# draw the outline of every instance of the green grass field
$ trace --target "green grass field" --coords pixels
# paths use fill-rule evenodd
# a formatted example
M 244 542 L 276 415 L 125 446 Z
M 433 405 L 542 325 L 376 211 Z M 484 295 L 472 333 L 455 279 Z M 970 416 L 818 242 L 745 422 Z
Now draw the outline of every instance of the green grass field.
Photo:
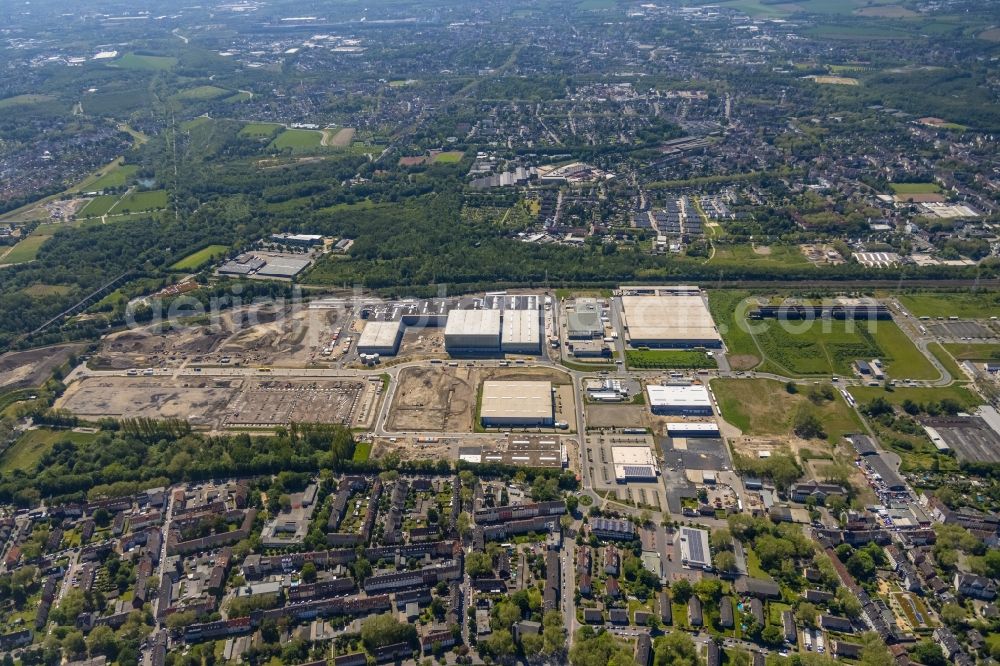
M 289 129 L 280 133 L 271 143 L 268 147 L 280 150 L 290 149 L 294 152 L 306 151 L 315 149 L 320 147 L 323 137 L 322 132 L 310 130 L 293 129 Z
M 139 168 L 137 165 L 119 165 L 111 168 L 88 186 L 88 191 L 102 191 L 106 189 L 119 188 L 125 185 L 127 181 L 137 173 Z
M 716 379 L 711 381 L 711 386 L 726 421 L 738 428 L 746 435 L 757 436 L 791 436 L 796 418 L 803 412 L 816 415 L 826 431 L 829 441 L 835 442 L 846 433 L 858 432 L 862 427 L 855 412 L 851 410 L 839 394 L 832 400 L 816 405 L 805 394 L 811 385 L 801 384 L 797 394 L 790 394 L 783 383 L 767 379 Z
M 111 66 L 126 69 L 149 71 L 162 71 L 169 70 L 177 64 L 177 58 L 165 56 L 142 55 L 131 53 L 125 55 L 111 63 Z
M 903 195 L 906 194 L 932 194 L 941 192 L 941 188 L 936 183 L 891 183 L 890 187 L 895 194 Z
M 212 123 L 212 119 L 207 116 L 200 116 L 184 122 L 180 126 L 181 130 L 187 132 L 208 123 Z
M 209 100 L 231 95 L 231 91 L 217 86 L 209 85 L 204 85 L 191 88 L 178 92 L 175 97 L 181 100 Z
M 34 232 L 16 244 L 6 256 L 2 256 L 2 251 L 0 251 L 0 264 L 17 264 L 32 261 L 36 258 L 39 250 L 44 243 L 53 235 L 57 225 L 42 225 L 36 228 Z
M 668 369 L 709 368 L 713 369 L 717 367 L 715 360 L 707 356 L 705 352 L 693 350 L 666 350 L 630 349 L 625 352 L 627 365 L 632 368 L 649 369 Z
M 116 214 L 155 210 L 166 208 L 168 201 L 167 192 L 164 190 L 153 190 L 149 191 L 133 191 L 123 198 L 112 210 Z
M 761 360 L 760 352 L 753 338 L 742 324 L 746 321 L 742 316 L 746 308 L 746 299 L 750 298 L 750 293 L 745 291 L 709 290 L 708 295 L 709 308 L 713 318 L 721 333 L 727 349 L 731 367 L 736 370 L 748 370 L 758 365 Z
M 460 162 L 464 156 L 463 151 L 445 151 L 434 156 L 433 163 L 452 164 Z
M 7 472 L 17 469 L 28 471 L 33 469 L 42 456 L 58 442 L 67 440 L 79 444 L 89 443 L 96 439 L 96 434 L 39 429 L 28 431 L 0 456 L 0 471 Z
M 955 316 L 965 319 L 985 319 L 991 316 L 1000 316 L 1000 292 L 982 291 L 962 291 L 960 292 L 923 292 L 896 296 L 899 300 L 915 317 L 946 317 Z
M 362 463 L 367 462 L 371 454 L 372 444 L 369 442 L 358 442 L 355 447 L 355 451 L 353 457 L 353 462 Z
M 282 129 L 282 125 L 274 123 L 247 123 L 239 132 L 240 136 L 260 139 L 273 137 L 275 133 Z
M 948 371 L 953 378 L 960 381 L 964 381 L 967 376 L 963 373 L 955 359 L 940 343 L 935 342 L 928 345 L 928 349 L 934 356 Z
M 990 343 L 946 343 L 942 346 L 958 361 L 979 361 L 983 362 L 1000 360 L 1000 344 Z
M 73 287 L 66 285 L 57 285 L 35 284 L 23 289 L 20 292 L 35 298 L 39 298 L 52 295 L 64 295 L 73 291 Z
M 913 379 L 936 379 L 939 374 L 894 322 L 878 321 L 869 326 L 868 322 L 817 320 L 810 322 L 783 322 L 775 320 L 764 320 L 753 323 L 761 330 L 753 334 L 766 359 L 765 366 L 784 374 L 799 375 L 833 374 L 852 375 L 852 363 L 857 359 L 868 360 L 879 357 L 885 365 L 887 374 L 894 377 Z
M 210 245 L 202 249 L 187 256 L 173 264 L 170 268 L 173 270 L 195 270 L 215 259 L 224 255 L 230 249 L 226 246 L 220 245 Z
M 768 265 L 781 266 L 806 266 L 809 262 L 797 246 L 783 245 L 763 246 L 753 247 L 749 245 L 724 245 L 716 244 L 715 253 L 709 261 L 709 265 L 725 263 L 738 263 L 742 265 L 751 264 L 764 266 Z
M 863 405 L 881 396 L 894 405 L 900 405 L 908 399 L 918 403 L 937 402 L 948 397 L 957 401 L 967 409 L 973 409 L 984 402 L 969 390 L 959 385 L 952 385 L 947 387 L 896 387 L 890 390 L 880 387 L 855 386 L 848 389 L 859 405 Z
M 0 99 L 0 109 L 36 104 L 51 101 L 56 98 L 52 96 L 43 94 L 24 94 L 16 96 Z
M 101 195 L 94 198 L 78 212 L 78 217 L 99 217 L 108 213 L 115 205 L 121 197 L 118 195 Z

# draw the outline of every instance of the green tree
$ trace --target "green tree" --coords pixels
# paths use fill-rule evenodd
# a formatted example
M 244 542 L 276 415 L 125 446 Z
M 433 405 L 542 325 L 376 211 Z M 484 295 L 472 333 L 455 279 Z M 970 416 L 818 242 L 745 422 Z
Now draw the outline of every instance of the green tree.
M 371 652 L 378 648 L 397 643 L 407 643 L 416 647 L 417 637 L 416 628 L 412 625 L 401 622 L 389 613 L 367 617 L 361 624 L 361 638 L 367 650 Z
M 684 633 L 675 631 L 658 638 L 654 646 L 654 666 L 700 666 L 703 662 L 699 656 L 694 642 L 690 636 Z

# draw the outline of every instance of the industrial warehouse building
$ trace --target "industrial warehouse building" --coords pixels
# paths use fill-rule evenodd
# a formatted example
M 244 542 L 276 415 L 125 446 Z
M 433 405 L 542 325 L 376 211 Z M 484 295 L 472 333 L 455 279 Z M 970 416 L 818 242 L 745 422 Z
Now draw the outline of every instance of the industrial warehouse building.
M 396 355 L 398 349 L 403 333 L 403 320 L 394 321 L 367 321 L 358 342 L 358 352 L 364 354 Z
M 501 348 L 503 352 L 536 354 L 540 352 L 541 344 L 540 311 L 536 309 L 527 310 L 507 310 L 502 313 L 502 327 Z
M 677 423 L 668 423 L 666 426 L 668 437 L 675 438 L 717 438 L 721 435 L 717 423 L 695 422 L 679 422 Z
M 446 349 L 449 353 L 460 352 L 499 352 L 501 339 L 501 310 L 486 309 L 478 310 L 453 310 L 449 313 L 445 331 L 445 343 Z
M 663 386 L 655 385 L 647 385 L 647 395 L 652 413 L 660 415 L 692 415 L 709 416 L 713 415 L 712 402 L 707 387 L 700 385 Z
M 554 415 L 552 383 L 542 381 L 485 381 L 483 385 L 480 417 L 482 425 L 486 427 L 533 427 L 554 425 Z
M 664 288 L 658 288 L 648 295 L 637 295 L 627 292 L 621 296 L 624 319 L 624 327 L 629 344 L 633 347 L 687 348 L 701 347 L 721 349 L 722 341 L 701 293 Z
M 655 457 L 651 449 L 645 446 L 614 446 L 612 452 L 616 482 L 625 483 L 632 481 L 644 482 L 657 481 L 658 468 Z
M 603 337 L 604 326 L 601 320 L 600 307 L 597 300 L 593 298 L 576 298 L 571 309 L 567 313 L 567 337 L 572 340 L 588 340 Z
M 708 569 L 712 568 L 708 531 L 689 527 L 681 527 L 678 536 L 681 552 L 682 565 L 693 568 Z

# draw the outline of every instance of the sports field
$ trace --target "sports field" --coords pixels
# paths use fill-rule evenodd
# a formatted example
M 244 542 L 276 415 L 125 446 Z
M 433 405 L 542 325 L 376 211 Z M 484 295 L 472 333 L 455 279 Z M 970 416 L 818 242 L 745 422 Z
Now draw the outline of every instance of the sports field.
M 935 194 L 941 192 L 941 189 L 936 183 L 891 183 L 890 187 L 895 194 Z
M 165 56 L 142 55 L 131 53 L 125 55 L 111 63 L 112 66 L 127 69 L 149 71 L 163 71 L 168 70 L 177 64 L 177 58 Z
M 220 245 L 210 245 L 178 261 L 169 268 L 175 270 L 195 270 L 216 258 L 223 256 L 230 249 L 226 246 Z
M 280 133 L 271 143 L 269 147 L 280 150 L 289 149 L 293 152 L 298 152 L 312 150 L 320 147 L 323 139 L 323 133 L 319 131 L 295 129 L 289 129 Z
M 7 472 L 17 469 L 28 471 L 32 470 L 45 453 L 49 451 L 58 441 L 70 441 L 77 444 L 87 444 L 97 438 L 96 434 L 40 429 L 28 431 L 17 440 L 0 458 L 0 471 Z
M 460 151 L 447 151 L 436 154 L 433 159 L 433 163 L 451 164 L 460 162 L 464 155 L 464 153 Z
M 711 388 L 716 397 L 724 419 L 748 436 L 792 436 L 797 417 L 802 413 L 814 414 L 822 423 L 830 441 L 835 441 L 845 434 L 861 430 L 861 425 L 856 415 L 836 391 L 834 400 L 824 401 L 818 405 L 813 403 L 805 393 L 812 385 L 800 384 L 798 393 L 790 394 L 783 383 L 768 379 L 716 379 L 711 381 Z

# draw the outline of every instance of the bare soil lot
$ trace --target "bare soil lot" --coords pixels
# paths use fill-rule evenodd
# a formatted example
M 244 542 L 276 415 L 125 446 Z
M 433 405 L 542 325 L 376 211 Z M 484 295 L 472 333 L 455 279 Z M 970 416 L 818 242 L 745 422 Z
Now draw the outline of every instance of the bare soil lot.
M 61 345 L 17 352 L 9 352 L 0 356 L 0 389 L 7 390 L 39 386 L 49 377 L 54 369 L 65 362 L 74 353 L 78 353 L 84 349 L 84 345 Z
M 627 428 L 650 427 L 649 411 L 645 406 L 635 405 L 595 404 L 597 405 L 587 405 L 586 410 L 587 428 Z
M 243 384 L 243 379 L 174 379 L 166 377 L 94 377 L 73 383 L 56 403 L 57 407 L 67 409 L 85 418 L 116 417 L 178 418 L 187 420 L 196 426 L 215 426 Z
M 178 418 L 187 420 L 197 427 L 214 429 L 279 426 L 294 423 L 337 423 L 355 427 L 369 427 L 378 401 L 378 383 L 354 379 L 304 379 L 208 378 L 145 376 L 139 377 L 90 377 L 72 384 L 56 404 L 85 418 L 118 417 Z

